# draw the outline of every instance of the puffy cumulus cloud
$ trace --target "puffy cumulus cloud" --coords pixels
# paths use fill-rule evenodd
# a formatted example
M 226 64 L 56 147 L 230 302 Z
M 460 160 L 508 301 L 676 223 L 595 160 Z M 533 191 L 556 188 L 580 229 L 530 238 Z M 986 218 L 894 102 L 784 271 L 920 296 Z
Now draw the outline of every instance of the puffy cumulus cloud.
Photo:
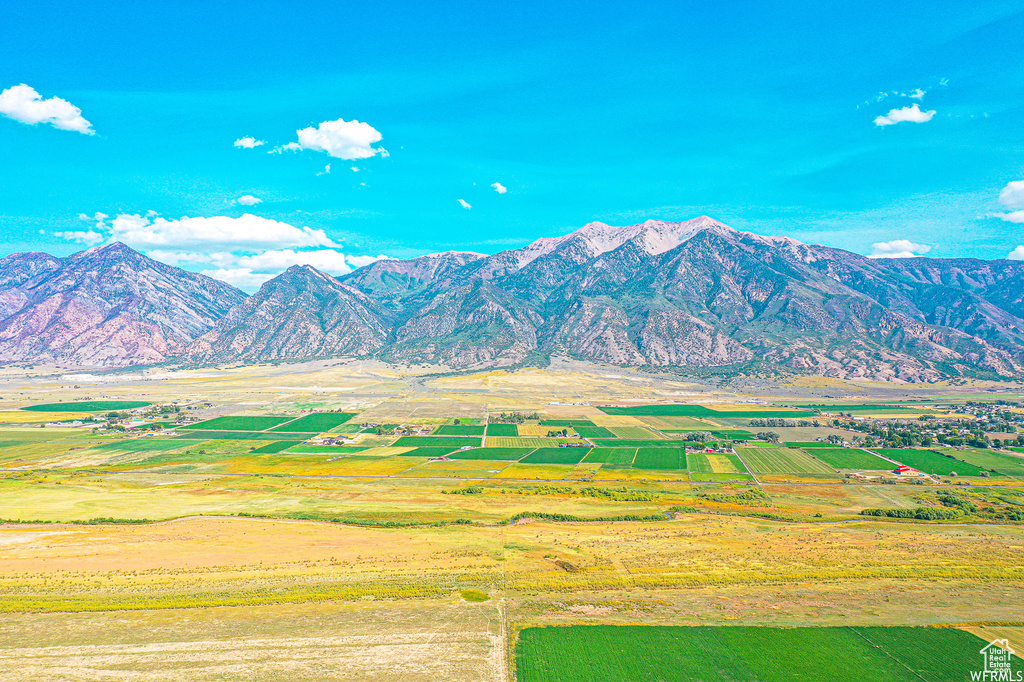
M 95 134 L 90 122 L 83 118 L 81 110 L 66 100 L 58 97 L 43 98 L 35 89 L 25 84 L 21 84 L 6 89 L 0 92 L 0 114 L 23 123 L 34 125 L 44 123 L 59 129 L 73 131 L 89 135 Z
M 97 245 L 105 240 L 105 236 L 102 234 L 93 230 L 86 231 L 67 231 L 55 232 L 54 235 L 59 238 L 80 243 L 89 246 Z
M 470 209 L 473 207 L 468 202 L 461 198 L 457 199 L 458 203 L 465 209 Z
M 238 204 L 250 206 L 262 203 L 262 199 L 256 197 L 252 195 L 247 194 L 239 197 L 235 200 Z
M 233 147 L 250 149 L 264 145 L 266 142 L 262 140 L 258 140 L 250 136 L 237 139 L 233 144 Z
M 495 182 L 490 185 L 498 194 L 503 194 L 507 192 L 507 188 L 499 182 Z
M 330 156 L 346 160 L 365 159 L 378 155 L 387 156 L 387 151 L 381 147 L 371 146 L 382 139 L 382 134 L 367 123 L 356 120 L 348 121 L 340 118 L 336 120 L 322 122 L 316 127 L 308 127 L 296 131 L 299 141 L 289 143 L 278 148 L 278 151 L 296 151 L 301 149 L 326 152 Z
M 1014 250 L 1009 253 L 1007 257 L 1009 260 L 1024 261 L 1024 245 L 1018 245 Z
M 1012 209 L 1024 209 L 1024 180 L 1020 181 L 1011 181 L 1000 191 L 999 198 L 999 202 L 1005 206 Z
M 191 218 L 186 216 L 176 220 L 169 220 L 158 217 L 154 219 L 139 215 L 122 214 L 105 223 L 99 223 L 107 229 L 110 242 L 119 241 L 138 249 L 155 249 L 171 247 L 175 249 L 203 248 L 208 249 L 223 247 L 251 250 L 255 247 L 272 248 L 336 246 L 323 230 L 317 230 L 306 227 L 296 227 L 286 223 L 246 213 L 237 218 L 221 216 Z
M 178 267 L 194 269 L 250 292 L 293 265 L 309 265 L 333 275 L 347 274 L 354 269 L 388 257 L 384 255 L 348 255 L 321 230 L 297 227 L 281 222 L 246 214 L 238 218 L 222 216 L 168 220 L 150 215 L 122 214 L 112 218 L 99 212 L 93 215 L 80 214 L 81 220 L 96 221 L 95 230 L 57 233 L 60 237 L 91 245 L 120 241 L 147 254 L 151 258 Z
M 932 246 L 918 244 L 906 239 L 900 239 L 887 242 L 881 242 L 872 244 L 872 251 L 868 257 L 871 258 L 911 258 L 926 254 L 932 250 Z
M 910 106 L 890 110 L 887 115 L 878 117 L 874 119 L 875 126 L 888 126 L 903 122 L 908 122 L 923 123 L 931 120 L 936 112 L 935 110 L 927 111 L 921 111 L 918 104 L 915 103 Z

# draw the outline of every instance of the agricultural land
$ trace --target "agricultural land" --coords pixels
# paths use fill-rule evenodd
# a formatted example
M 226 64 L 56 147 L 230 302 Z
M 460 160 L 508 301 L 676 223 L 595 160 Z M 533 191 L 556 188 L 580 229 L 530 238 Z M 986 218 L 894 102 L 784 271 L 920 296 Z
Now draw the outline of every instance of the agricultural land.
M 984 663 L 981 651 L 992 639 L 1024 652 L 1024 565 L 1024 400 L 1020 386 L 980 382 L 919 386 L 810 380 L 731 387 L 564 361 L 545 368 L 455 373 L 401 369 L 375 362 L 318 361 L 143 374 L 69 374 L 53 368 L 0 375 L 0 679 L 524 680 L 965 680 Z

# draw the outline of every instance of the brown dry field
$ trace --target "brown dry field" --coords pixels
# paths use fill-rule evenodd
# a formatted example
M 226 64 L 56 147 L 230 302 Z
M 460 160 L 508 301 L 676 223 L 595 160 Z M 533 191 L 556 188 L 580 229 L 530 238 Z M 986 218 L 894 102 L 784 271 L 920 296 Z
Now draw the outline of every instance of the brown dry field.
M 366 459 L 327 463 L 300 456 L 281 458 L 261 476 L 245 458 L 222 459 L 202 470 L 170 465 L 143 472 L 100 471 L 102 452 L 39 439 L 11 464 L 26 470 L 0 478 L 0 518 L 55 522 L 0 525 L 0 680 L 509 680 L 509 649 L 519 628 L 529 625 L 579 623 L 839 625 L 843 624 L 960 624 L 1020 640 L 1020 629 L 993 623 L 1018 622 L 1024 597 L 1024 525 L 870 522 L 849 518 L 865 507 L 915 507 L 915 491 L 909 487 L 840 485 L 833 479 L 765 476 L 770 506 L 753 507 L 696 498 L 703 489 L 733 494 L 733 485 L 695 486 L 676 473 L 602 469 L 587 483 L 592 467 L 513 464 L 496 471 L 478 462 L 395 462 L 368 451 Z M 559 360 L 546 369 L 430 375 L 442 368 L 404 371 L 381 363 L 336 361 L 181 372 L 158 370 L 109 377 L 42 368 L 28 372 L 0 369 L 0 412 L 12 414 L 26 404 L 78 398 L 210 402 L 192 411 L 200 419 L 226 414 L 289 414 L 309 408 L 361 411 L 363 421 L 437 423 L 446 418 L 481 418 L 500 411 L 538 411 L 548 419 L 589 419 L 606 427 L 699 427 L 700 419 L 606 416 L 593 405 L 683 401 L 734 410 L 776 400 L 845 398 L 869 401 L 917 397 L 1018 395 L 1022 387 L 980 382 L 919 387 L 805 378 L 771 386 L 750 378 L 741 388 L 723 388 L 684 379 Z M 594 516 L 663 514 L 675 504 L 696 505 L 703 511 L 657 522 L 500 522 L 526 510 Z M 624 487 L 653 495 L 650 500 L 625 502 L 559 493 L 532 494 L 538 484 L 514 479 L 559 478 L 543 485 Z M 469 518 L 473 524 L 388 528 L 224 515 L 300 513 L 379 522 L 394 519 L 427 523 Z M 70 525 L 58 522 L 103 517 L 174 520 L 143 524 Z M 484 495 L 443 494 L 468 482 L 445 479 L 446 472 L 479 478 Z M 472 604 L 460 596 L 467 588 L 486 592 L 491 600 Z M 321 474 L 395 477 L 364 481 L 309 477 Z M 784 514 L 788 522 L 750 517 L 754 513 Z M 60 471 L 28 472 L 47 463 L 64 467 Z M 742 426 L 745 420 L 722 420 L 722 426 Z M 792 441 L 812 432 L 792 429 Z
M 520 523 L 515 525 L 385 529 L 299 521 L 200 517 L 136 526 L 7 526 L 0 528 L 0 658 L 20 663 L 0 679 L 94 679 L 118 670 L 131 670 L 126 679 L 245 679 L 257 669 L 261 679 L 503 679 L 507 632 L 528 625 L 562 623 L 791 624 L 923 624 L 1015 621 L 1024 597 L 1024 570 L 1017 561 L 1024 542 L 1022 527 L 872 523 L 790 524 L 746 518 L 690 515 L 660 523 Z M 492 600 L 479 604 L 465 603 L 458 594 L 467 587 L 487 592 Z

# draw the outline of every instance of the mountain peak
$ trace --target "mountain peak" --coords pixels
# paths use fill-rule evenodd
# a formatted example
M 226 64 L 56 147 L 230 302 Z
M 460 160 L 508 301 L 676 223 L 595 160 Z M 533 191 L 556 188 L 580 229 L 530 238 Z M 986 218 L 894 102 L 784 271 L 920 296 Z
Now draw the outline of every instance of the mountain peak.
M 99 255 L 142 255 L 122 242 L 118 241 L 107 244 L 95 246 L 72 255 L 71 258 L 81 258 Z

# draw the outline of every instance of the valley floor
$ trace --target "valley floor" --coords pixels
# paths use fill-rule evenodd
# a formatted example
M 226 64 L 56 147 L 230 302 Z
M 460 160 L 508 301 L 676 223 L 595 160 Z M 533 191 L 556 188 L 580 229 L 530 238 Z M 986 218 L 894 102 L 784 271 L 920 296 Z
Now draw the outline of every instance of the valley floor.
M 983 504 L 1015 505 L 1024 487 L 1015 471 L 959 487 L 845 483 L 839 473 L 771 473 L 772 466 L 822 466 L 821 461 L 783 450 L 765 454 L 756 481 L 693 480 L 693 474 L 608 468 L 617 478 L 539 480 L 542 472 L 574 471 L 579 465 L 535 465 L 530 477 L 496 477 L 473 461 L 452 461 L 445 471 L 419 475 L 380 471 L 346 477 L 323 475 L 331 453 L 262 454 L 211 437 L 195 461 L 152 462 L 120 441 L 7 422 L 0 430 L 0 520 L 0 601 L 0 680 L 513 680 L 519 633 L 530 627 L 570 625 L 957 626 L 985 639 L 1004 637 L 1024 652 L 1019 604 L 1024 603 L 1024 524 L 983 519 L 924 521 L 857 516 L 865 508 L 910 509 L 933 502 L 938 490 L 962 490 Z M 182 395 L 202 405 L 199 416 L 291 414 L 310 409 L 349 409 L 375 421 L 469 419 L 506 410 L 538 410 L 555 419 L 594 409 L 571 402 L 682 401 L 742 405 L 765 399 L 665 380 L 582 367 L 437 378 L 407 377 L 383 367 L 315 367 L 304 374 L 271 368 L 234 369 L 148 380 L 130 378 L 86 385 L 82 380 L 0 377 L 0 413 L 28 420 L 20 407 L 60 399 L 124 399 L 161 403 Z M 371 464 L 401 459 L 385 452 Z M 871 392 L 863 385 L 827 389 Z

